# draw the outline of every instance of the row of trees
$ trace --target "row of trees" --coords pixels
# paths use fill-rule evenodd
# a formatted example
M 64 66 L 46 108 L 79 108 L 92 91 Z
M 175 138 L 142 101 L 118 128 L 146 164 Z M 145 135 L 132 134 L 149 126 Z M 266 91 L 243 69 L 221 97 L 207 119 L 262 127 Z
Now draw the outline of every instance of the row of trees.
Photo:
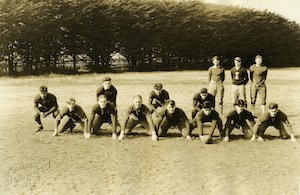
M 260 11 L 230 6 L 207 4 L 197 0 L 185 1 L 167 0 L 163 1 L 151 0 L 63 0 L 1 0 L 0 5 L 0 58 L 7 61 L 10 73 L 14 72 L 13 60 L 16 56 L 22 60 L 26 66 L 26 72 L 33 73 L 33 69 L 38 70 L 44 67 L 48 71 L 54 70 L 61 55 L 73 55 L 75 63 L 77 54 L 86 54 L 94 61 L 94 68 L 101 68 L 109 66 L 110 54 L 116 51 L 121 53 L 127 58 L 131 69 L 136 70 L 205 68 L 210 64 L 206 61 L 214 55 L 222 55 L 225 66 L 231 66 L 233 56 L 241 56 L 244 60 L 245 64 L 250 65 L 253 61 L 253 57 L 257 54 L 263 55 L 269 66 L 299 66 L 300 40 L 300 28 L 298 24 L 268 11 Z

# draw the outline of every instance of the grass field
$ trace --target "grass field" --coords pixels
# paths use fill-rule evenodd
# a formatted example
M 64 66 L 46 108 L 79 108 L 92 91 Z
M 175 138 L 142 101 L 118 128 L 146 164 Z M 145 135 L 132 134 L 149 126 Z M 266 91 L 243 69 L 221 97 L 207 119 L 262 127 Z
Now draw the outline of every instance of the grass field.
M 267 82 L 268 90 L 268 102 L 274 101 L 278 103 L 280 108 L 287 113 L 298 141 L 294 144 L 289 140 L 282 140 L 278 138 L 278 132 L 271 128 L 266 131 L 270 135 L 264 143 L 247 141 L 238 136 L 229 143 L 222 143 L 215 137 L 215 144 L 207 145 L 202 144 L 196 136 L 197 131 L 193 132 L 194 136 L 191 142 L 183 141 L 176 130 L 171 131 L 175 135 L 153 143 L 149 137 L 141 135 L 134 135 L 120 142 L 111 139 L 109 131 L 105 131 L 99 136 L 92 136 L 90 140 L 85 140 L 77 127 L 74 134 L 68 132 L 51 138 L 54 122 L 50 116 L 43 121 L 45 130 L 35 133 L 35 125 L 33 119 L 33 98 L 37 94 L 39 85 L 47 85 L 50 92 L 57 96 L 61 108 L 70 96 L 74 97 L 88 114 L 96 100 L 95 93 L 103 78 L 104 74 L 93 74 L 69 76 L 54 75 L 37 77 L 7 78 L 0 78 L 0 116 L 0 194 L 300 194 L 300 92 L 300 68 L 290 68 L 288 69 L 270 69 Z M 122 124 L 126 107 L 131 103 L 133 94 L 142 94 L 145 104 L 155 82 L 162 82 L 179 108 L 180 107 L 190 116 L 193 95 L 208 84 L 206 71 L 184 71 L 176 72 L 130 73 L 110 74 L 118 91 L 118 101 L 119 119 Z M 231 80 L 227 70 L 225 82 L 225 113 L 231 110 L 230 86 Z M 249 84 L 246 92 L 249 100 Z M 235 134 L 240 135 L 236 129 Z

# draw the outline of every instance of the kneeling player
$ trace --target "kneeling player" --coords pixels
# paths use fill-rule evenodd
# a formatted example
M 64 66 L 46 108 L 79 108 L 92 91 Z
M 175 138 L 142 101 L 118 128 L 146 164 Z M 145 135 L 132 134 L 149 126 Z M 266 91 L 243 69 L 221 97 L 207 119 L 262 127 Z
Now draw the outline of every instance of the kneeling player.
M 204 102 L 203 107 L 200 112 L 198 112 L 195 118 L 192 123 L 192 130 L 194 127 L 198 127 L 199 131 L 199 136 L 202 142 L 204 143 L 208 143 L 212 141 L 211 138 L 216 128 L 217 127 L 220 133 L 220 137 L 222 138 L 222 121 L 220 117 L 219 116 L 218 112 L 217 112 L 211 108 L 210 102 L 206 101 L 208 102 Z M 207 137 L 204 137 L 203 132 L 203 124 L 209 122 L 211 123 L 211 127 L 210 129 Z
M 169 100 L 169 93 L 165 90 L 163 89 L 163 85 L 160 83 L 156 83 L 154 86 L 154 90 L 152 91 L 151 92 L 149 96 L 149 107 L 152 115 L 153 111 L 156 115 L 157 116 L 160 111 L 165 104 L 166 101 Z
M 243 132 L 246 139 L 250 139 L 252 135 L 252 130 L 255 123 L 254 117 L 252 114 L 252 113 L 245 109 L 246 105 L 246 102 L 243 100 L 239 99 L 235 101 L 234 106 L 235 110 L 228 113 L 226 120 L 225 127 L 225 137 L 223 141 L 226 142 L 230 141 L 229 140 L 229 137 L 231 133 L 234 128 L 242 129 L 242 133 Z
M 292 127 L 287 118 L 287 115 L 280 110 L 278 109 L 278 105 L 275 103 L 270 103 L 269 106 L 269 111 L 262 115 L 259 119 L 255 126 L 254 131 L 254 133 L 251 139 L 251 141 L 255 141 L 255 138 L 258 131 L 258 141 L 264 141 L 263 138 L 262 138 L 266 130 L 269 126 L 272 126 L 279 130 L 279 133 L 282 139 L 288 139 L 290 134 L 291 141 L 296 141 L 296 140 L 293 133 Z
M 210 102 L 211 107 L 214 108 L 215 108 L 215 97 L 207 92 L 207 88 L 202 88 L 200 91 L 200 93 L 196 93 L 193 98 L 193 107 L 194 109 L 192 111 L 192 119 L 194 119 L 196 115 L 203 107 L 203 103 L 207 101 Z
M 155 141 L 157 140 L 157 136 L 155 130 L 151 114 L 149 109 L 146 105 L 142 103 L 142 98 L 140 95 L 136 95 L 133 99 L 133 104 L 129 106 L 128 110 L 127 110 L 123 127 L 119 136 L 119 140 L 122 140 L 125 136 L 129 134 L 136 125 L 140 124 L 147 130 L 149 135 L 152 135 L 152 140 Z
M 86 138 L 90 138 L 91 133 L 92 134 L 98 134 L 101 126 L 102 124 L 107 123 L 111 125 L 112 127 L 112 138 L 115 139 L 117 138 L 116 131 L 118 122 L 115 108 L 112 104 L 108 103 L 107 99 L 105 95 L 99 95 L 98 97 L 97 104 L 93 106 L 90 116 L 88 120 L 88 128 L 86 136 Z
M 81 126 L 84 132 L 84 136 L 86 137 L 87 119 L 86 115 L 81 106 L 77 105 L 75 100 L 74 98 L 70 98 L 67 102 L 67 106 L 64 107 L 60 112 L 57 118 L 56 119 L 56 127 L 54 131 L 53 136 L 55 136 L 59 133 L 61 133 L 65 131 L 69 128 L 70 128 L 71 132 L 76 125 L 76 123 L 79 123 Z
M 186 115 L 182 109 L 176 107 L 175 103 L 173 100 L 169 100 L 166 102 L 166 106 L 159 114 L 156 123 L 156 128 L 158 131 L 158 136 L 166 136 L 167 131 L 170 127 L 174 126 L 178 127 L 182 134 L 182 136 L 188 140 L 191 140 L 190 131 L 190 124 L 188 119 Z
M 39 94 L 35 96 L 34 101 L 34 107 L 35 113 L 34 118 L 37 123 L 38 123 L 38 127 L 36 131 L 37 132 L 43 129 L 43 126 L 41 122 L 41 117 L 44 118 L 51 114 L 52 114 L 53 118 L 56 118 L 58 114 L 59 114 L 57 101 L 56 96 L 50 93 L 49 94 L 46 86 L 41 86 L 39 89 Z

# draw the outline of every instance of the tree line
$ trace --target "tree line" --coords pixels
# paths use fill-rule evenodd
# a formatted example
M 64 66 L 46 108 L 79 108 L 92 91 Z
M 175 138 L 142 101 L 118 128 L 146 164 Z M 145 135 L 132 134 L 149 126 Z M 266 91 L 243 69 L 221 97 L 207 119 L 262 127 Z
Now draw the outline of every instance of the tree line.
M 186 1 L 164 0 L 166 1 L 148 0 L 47 0 L 1 0 L 0 5 L 0 53 L 1 61 L 7 63 L 9 75 L 16 73 L 14 61 L 19 60 L 25 64 L 25 73 L 32 74 L 39 72 L 50 72 L 58 69 L 58 59 L 63 55 L 71 55 L 75 65 L 77 54 L 86 54 L 93 62 L 90 66 L 91 70 L 109 70 L 110 62 L 110 53 L 119 52 L 127 58 L 130 70 L 137 71 L 189 69 L 204 69 L 208 67 L 210 58 L 215 55 L 221 56 L 224 67 L 232 67 L 232 59 L 236 56 L 240 56 L 247 67 L 251 64 L 255 55 L 259 54 L 263 56 L 268 67 L 299 66 L 300 56 L 300 28 L 298 24 L 272 12 L 229 6 L 209 4 L 196 0 Z

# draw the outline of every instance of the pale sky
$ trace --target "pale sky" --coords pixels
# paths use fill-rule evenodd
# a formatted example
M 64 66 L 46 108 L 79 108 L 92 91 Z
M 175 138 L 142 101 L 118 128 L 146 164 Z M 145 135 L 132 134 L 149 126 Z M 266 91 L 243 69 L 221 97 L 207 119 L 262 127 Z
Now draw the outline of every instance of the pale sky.
M 291 20 L 296 21 L 299 25 L 300 23 L 300 0 L 204 0 L 205 2 L 210 3 L 222 4 L 231 5 L 238 5 L 242 7 L 253 8 L 258 10 L 262 10 L 266 9 L 269 11 L 277 13 Z

